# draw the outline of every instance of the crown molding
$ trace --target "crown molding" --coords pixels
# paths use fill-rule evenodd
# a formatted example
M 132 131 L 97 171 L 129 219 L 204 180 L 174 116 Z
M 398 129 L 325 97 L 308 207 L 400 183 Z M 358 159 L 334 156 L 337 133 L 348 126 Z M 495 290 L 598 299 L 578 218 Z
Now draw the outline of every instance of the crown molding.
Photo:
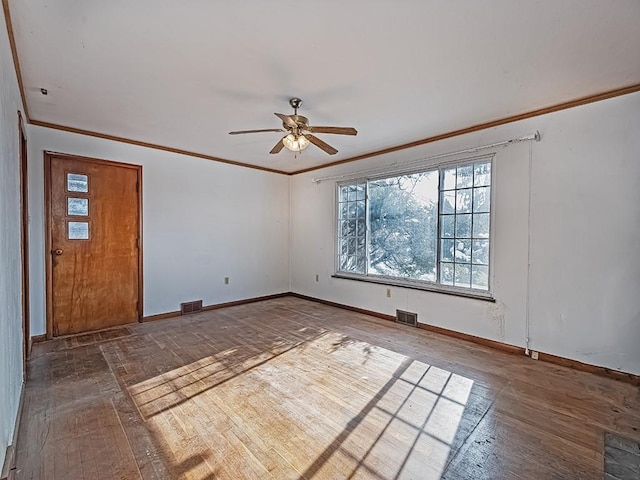
M 640 83 L 572 100 L 551 106 L 538 109 L 524 113 L 518 114 L 456 130 L 415 141 L 336 161 L 319 166 L 294 171 L 289 175 L 295 175 L 352 162 L 399 151 L 478 131 L 514 122 L 584 105 L 616 97 L 634 93 L 640 91 Z
M 278 174 L 289 175 L 289 172 L 240 162 L 213 156 L 155 144 L 117 136 L 55 124 L 32 119 L 30 122 L 32 125 L 83 135 L 124 143 L 153 149 L 194 157 L 208 160 L 231 165 L 244 167 Z

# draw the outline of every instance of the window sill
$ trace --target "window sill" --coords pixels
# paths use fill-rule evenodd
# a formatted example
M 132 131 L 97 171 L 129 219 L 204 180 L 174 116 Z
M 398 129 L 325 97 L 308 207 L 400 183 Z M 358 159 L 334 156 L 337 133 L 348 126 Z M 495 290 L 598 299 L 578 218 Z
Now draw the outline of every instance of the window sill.
M 337 273 L 331 276 L 334 278 L 358 281 L 405 288 L 425 291 L 475 299 L 495 303 L 496 301 L 491 292 L 484 292 L 476 290 L 464 290 L 453 287 L 439 286 L 426 284 L 383 277 L 373 277 L 353 275 L 349 275 L 341 273 Z

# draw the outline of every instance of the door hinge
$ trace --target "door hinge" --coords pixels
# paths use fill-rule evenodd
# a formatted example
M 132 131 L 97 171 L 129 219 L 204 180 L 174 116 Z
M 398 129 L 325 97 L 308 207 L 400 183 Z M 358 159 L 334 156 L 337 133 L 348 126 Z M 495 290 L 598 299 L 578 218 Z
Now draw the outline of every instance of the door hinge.
M 136 192 L 139 192 L 139 182 L 136 182 L 136 186 L 135 189 L 136 187 Z
M 136 248 L 139 249 L 140 247 L 140 243 L 139 238 L 136 238 Z

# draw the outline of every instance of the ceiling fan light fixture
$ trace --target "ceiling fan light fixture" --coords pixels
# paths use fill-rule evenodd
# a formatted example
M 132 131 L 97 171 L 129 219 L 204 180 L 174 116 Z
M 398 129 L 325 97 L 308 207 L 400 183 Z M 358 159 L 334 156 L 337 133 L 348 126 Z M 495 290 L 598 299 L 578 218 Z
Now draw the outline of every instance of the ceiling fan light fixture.
M 303 135 L 296 135 L 291 133 L 284 137 L 282 141 L 285 147 L 289 150 L 293 152 L 300 152 L 308 147 L 310 143 L 308 139 Z

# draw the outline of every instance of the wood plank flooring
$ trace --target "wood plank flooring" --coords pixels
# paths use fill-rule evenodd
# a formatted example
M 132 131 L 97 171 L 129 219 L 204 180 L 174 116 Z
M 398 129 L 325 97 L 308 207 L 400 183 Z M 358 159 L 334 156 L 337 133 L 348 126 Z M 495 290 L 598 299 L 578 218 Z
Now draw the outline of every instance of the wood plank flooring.
M 603 479 L 605 433 L 609 431 L 635 441 L 640 441 L 640 395 L 636 386 L 504 353 L 452 338 L 298 298 L 286 297 L 102 332 L 36 344 L 29 365 L 17 451 L 17 479 L 196 479 Z

